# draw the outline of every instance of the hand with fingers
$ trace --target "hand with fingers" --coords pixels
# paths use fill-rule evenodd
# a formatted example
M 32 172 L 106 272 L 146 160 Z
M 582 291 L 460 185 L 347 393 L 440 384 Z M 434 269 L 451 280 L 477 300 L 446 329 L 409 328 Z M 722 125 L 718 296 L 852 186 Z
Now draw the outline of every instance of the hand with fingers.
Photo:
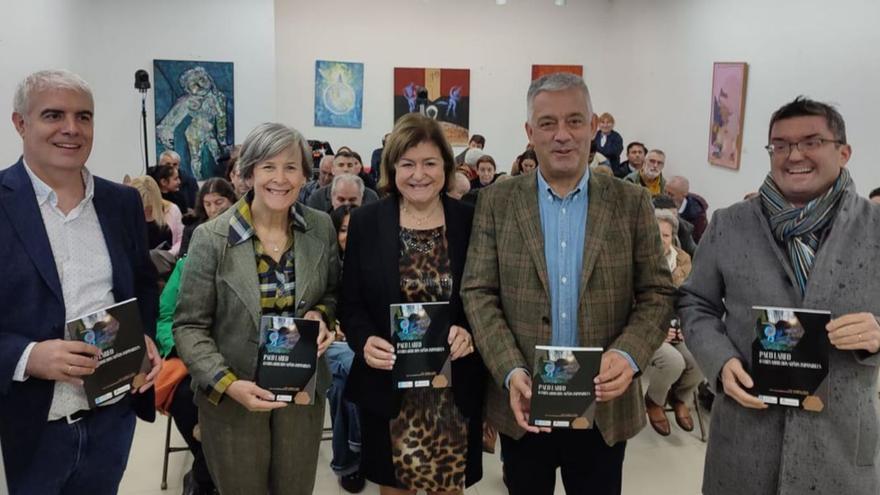
M 521 369 L 516 369 L 512 373 L 508 382 L 509 388 L 509 403 L 517 423 L 522 428 L 530 433 L 549 432 L 551 428 L 533 426 L 529 425 L 530 406 L 530 402 L 532 394 L 532 385 L 531 378 L 525 370 Z
M 870 353 L 876 353 L 880 348 L 880 324 L 875 316 L 870 313 L 852 313 L 831 320 L 826 326 L 831 344 L 840 350 L 864 350 Z
M 621 353 L 614 351 L 605 351 L 601 358 L 599 375 L 594 378 L 596 398 L 597 402 L 608 402 L 618 397 L 624 393 L 632 382 L 635 373 L 627 359 Z
M 275 395 L 271 392 L 260 387 L 251 381 L 243 380 L 235 380 L 226 389 L 225 394 L 233 399 L 251 412 L 267 412 L 276 409 L 286 407 L 288 403 L 275 401 Z
M 743 387 L 748 388 L 752 388 L 754 384 L 753 380 L 743 367 L 741 361 L 737 358 L 731 358 L 724 365 L 721 372 L 721 381 L 725 394 L 732 398 L 737 402 L 744 407 L 755 409 L 765 409 L 769 406 L 755 396 L 748 393 Z
M 450 357 L 452 361 L 468 355 L 474 352 L 473 338 L 467 330 L 454 324 L 450 329 L 448 338 L 448 342 L 450 345 Z
M 312 309 L 304 314 L 304 319 L 314 320 L 319 322 L 319 333 L 317 342 L 318 344 L 318 356 L 320 357 L 329 347 L 335 339 L 335 335 L 334 332 L 330 332 L 320 312 Z
M 134 393 L 144 393 L 152 387 L 156 378 L 159 374 L 161 370 L 163 361 L 153 340 L 149 336 L 145 336 L 146 351 L 147 357 L 151 364 L 151 371 L 147 374 L 145 384 L 132 392 Z
M 93 374 L 98 365 L 101 350 L 95 346 L 78 341 L 67 341 L 59 339 L 53 339 L 36 343 L 32 349 L 27 361 L 25 373 L 29 376 L 46 380 L 60 381 L 76 385 L 83 385 L 82 377 Z
M 396 357 L 394 353 L 394 347 L 386 340 L 376 336 L 370 336 L 367 340 L 365 344 L 363 353 L 366 364 L 375 369 L 386 370 L 390 371 L 393 367 Z

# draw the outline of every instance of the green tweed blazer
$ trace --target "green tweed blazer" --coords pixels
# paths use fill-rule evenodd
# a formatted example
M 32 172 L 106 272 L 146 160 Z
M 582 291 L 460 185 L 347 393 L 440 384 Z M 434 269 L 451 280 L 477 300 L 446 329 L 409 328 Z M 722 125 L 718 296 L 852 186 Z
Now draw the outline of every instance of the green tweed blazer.
M 535 345 L 549 345 L 551 341 L 551 306 L 538 201 L 536 174 L 529 174 L 496 184 L 481 191 L 475 215 L 461 292 L 468 319 L 473 328 L 477 346 L 492 377 L 487 393 L 487 417 L 503 434 L 519 439 L 525 432 L 515 422 L 504 381 L 509 372 L 518 366 L 532 371 Z M 659 232 L 647 190 L 611 177 L 591 173 L 588 183 L 589 204 L 579 296 L 578 320 L 580 345 L 617 349 L 629 354 L 641 370 L 646 368 L 653 353 L 664 340 L 675 291 L 663 252 Z M 640 382 L 636 379 L 623 395 L 612 401 L 598 404 L 595 421 L 608 445 L 633 437 L 646 423 Z
M 177 351 L 192 375 L 194 387 L 203 392 L 211 391 L 228 371 L 240 379 L 253 380 L 256 373 L 259 343 L 259 325 L 261 314 L 259 283 L 253 242 L 244 242 L 231 247 L 228 242 L 230 221 L 237 207 L 233 206 L 216 218 L 198 227 L 194 233 L 182 277 L 173 330 Z M 339 275 L 339 265 L 335 230 L 328 214 L 303 206 L 301 211 L 305 224 L 304 230 L 294 229 L 293 242 L 296 284 L 295 290 L 296 316 L 300 317 L 320 303 L 325 308 L 329 321 L 333 321 L 336 305 L 336 293 Z M 318 362 L 317 402 L 323 397 L 329 380 L 326 364 Z

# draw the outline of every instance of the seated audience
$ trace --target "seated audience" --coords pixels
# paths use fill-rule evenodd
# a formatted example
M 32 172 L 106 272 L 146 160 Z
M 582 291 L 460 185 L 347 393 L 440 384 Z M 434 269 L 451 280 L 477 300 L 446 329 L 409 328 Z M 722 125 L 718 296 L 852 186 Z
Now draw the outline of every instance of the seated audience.
M 385 134 L 382 140 L 382 147 L 373 150 L 371 158 L 371 168 L 369 173 L 375 182 L 378 183 L 380 174 L 381 157 L 384 150 L 385 144 L 387 139 L 390 134 Z
M 645 145 L 635 141 L 628 144 L 627 149 L 627 160 L 620 163 L 618 167 L 613 168 L 615 176 L 622 179 L 628 175 L 641 169 L 647 152 L 647 149 Z
M 483 150 L 485 146 L 486 141 L 484 136 L 477 134 L 471 136 L 467 147 L 455 157 L 455 161 L 456 165 L 460 165 L 465 163 L 465 157 L 468 150 L 473 149 L 478 149 Z
M 244 141 L 238 165 L 242 178 L 253 181 L 254 188 L 233 207 L 195 230 L 181 281 L 173 332 L 177 351 L 192 376 L 204 452 L 213 480 L 221 493 L 248 494 L 283 493 L 309 494 L 313 491 L 324 416 L 325 393 L 330 376 L 321 356 L 334 338 L 327 325 L 335 320 L 337 282 L 339 273 L 336 235 L 328 216 L 296 203 L 299 191 L 311 175 L 311 151 L 300 133 L 281 124 L 268 123 L 257 126 Z M 304 318 L 319 321 L 317 383 L 313 405 L 294 405 L 276 401 L 274 394 L 255 384 L 261 315 Z M 294 273 L 294 266 L 308 268 Z
M 158 165 L 150 174 L 154 179 L 158 185 L 163 199 L 171 202 L 178 206 L 182 214 L 188 212 L 189 208 L 183 196 L 180 192 L 181 180 L 178 169 L 172 166 L 166 165 Z
M 590 149 L 588 157 L 588 164 L 591 169 L 595 169 L 597 166 L 602 165 L 609 166 L 609 160 L 602 154 L 597 151 L 597 146 L 594 140 L 590 145 Z
M 153 178 L 149 176 L 133 177 L 130 185 L 139 191 L 144 205 L 144 212 L 148 228 L 148 248 L 152 250 L 157 249 L 167 251 L 176 258 L 179 252 L 184 229 L 181 212 L 175 204 L 162 198 L 159 187 Z
M 530 173 L 537 169 L 538 165 L 537 156 L 533 150 L 528 149 L 517 157 L 512 167 L 511 172 L 512 176 L 522 175 Z
M 368 172 L 366 172 L 362 160 L 360 156 L 357 152 L 351 151 L 356 161 L 357 167 L 357 176 L 361 178 L 364 183 L 365 187 L 375 192 L 376 190 L 376 182 Z
M 477 161 L 485 154 L 480 148 L 470 148 L 466 150 L 463 163 L 457 166 L 457 171 L 463 173 L 472 181 L 478 177 L 476 166 Z
M 365 186 L 361 178 L 356 175 L 346 174 L 342 174 L 333 178 L 331 185 L 331 202 L 333 211 L 345 205 L 358 206 L 362 206 L 365 190 Z
M 673 176 L 667 181 L 666 188 L 666 193 L 674 202 L 678 210 L 679 216 L 691 223 L 694 227 L 694 231 L 693 235 L 695 242 L 699 243 L 700 239 L 708 224 L 707 214 L 708 204 L 706 200 L 701 196 L 689 191 L 689 183 L 688 179 L 682 176 Z
M 317 189 L 329 185 L 333 178 L 332 168 L 333 166 L 333 155 L 323 155 L 319 163 L 319 172 L 317 178 L 309 181 L 303 188 L 298 199 L 299 203 L 307 204 L 310 197 Z
M 338 149 L 333 158 L 332 176 L 336 177 L 343 174 L 348 174 L 358 176 L 360 168 L 358 159 L 345 147 Z M 331 197 L 331 185 L 327 185 L 319 188 L 312 193 L 308 200 L 307 205 L 315 209 L 329 213 L 333 209 Z M 377 200 L 378 197 L 375 191 L 365 188 L 363 196 L 363 203 L 366 204 Z
M 245 180 L 241 176 L 237 166 L 239 153 L 240 153 L 240 145 L 236 145 L 233 149 L 231 153 L 226 172 L 226 178 L 233 186 L 237 197 L 239 198 L 245 195 L 252 187 L 252 181 Z
M 658 149 L 654 149 L 647 153 L 643 166 L 637 171 L 626 176 L 623 180 L 646 187 L 653 197 L 661 194 L 665 194 L 665 179 L 662 174 L 665 163 L 666 157 L 664 152 Z
M 693 235 L 694 226 L 687 221 L 681 218 L 674 203 L 670 197 L 666 195 L 658 195 L 651 200 L 655 210 L 665 210 L 675 214 L 678 218 L 678 227 L 677 234 L 678 244 L 689 256 L 693 257 L 697 247 Z
M 172 201 L 179 205 L 182 213 L 186 214 L 192 211 L 195 207 L 195 197 L 199 188 L 198 182 L 192 174 L 181 172 L 180 168 L 181 158 L 177 152 L 172 150 L 165 150 L 159 155 L 157 166 L 171 166 L 178 170 L 180 181 L 180 187 L 177 193 L 180 196 L 185 207 L 181 207 L 179 201 Z
M 358 208 L 352 213 L 344 263 L 340 320 L 355 356 L 345 393 L 360 408 L 362 441 L 361 469 L 367 479 L 381 485 L 380 494 L 396 494 L 422 490 L 432 493 L 460 493 L 481 478 L 482 405 L 484 389 L 484 370 L 480 357 L 475 352 L 458 290 L 463 272 L 472 219 L 472 208 L 445 195 L 455 175 L 454 157 L 438 122 L 417 113 L 409 113 L 400 118 L 387 142 L 382 162 L 381 186 L 387 195 L 383 200 Z M 389 305 L 399 303 L 417 303 L 449 300 L 450 327 L 449 337 L 452 380 L 450 388 L 395 389 L 390 376 L 395 357 L 388 333 Z
M 452 185 L 447 194 L 452 198 L 460 200 L 471 190 L 470 182 L 464 174 L 460 172 L 456 172 Z
M 186 255 L 192 235 L 196 227 L 197 227 L 208 220 L 212 219 L 224 211 L 238 200 L 233 186 L 227 181 L 221 178 L 212 178 L 204 182 L 197 195 L 193 222 L 185 227 L 179 255 L 182 257 Z
M 598 119 L 598 125 L 599 129 L 593 141 L 596 147 L 597 152 L 606 157 L 609 163 L 608 164 L 613 170 L 620 167 L 620 155 L 623 150 L 623 140 L 621 135 L 613 129 L 615 124 L 614 116 L 607 112 L 600 115 Z
M 655 351 L 645 372 L 645 377 L 650 381 L 645 397 L 645 402 L 648 419 L 655 432 L 667 437 L 671 431 L 664 409 L 667 400 L 672 407 L 676 422 L 684 431 L 692 431 L 694 426 L 688 403 L 693 397 L 694 392 L 703 379 L 702 375 L 693 357 L 683 341 L 678 318 L 674 316 L 668 327 L 666 341 Z M 673 284 L 678 288 L 691 272 L 691 258 L 682 250 L 676 247 L 675 233 L 678 227 L 678 219 L 676 214 L 667 210 L 656 210 L 655 214 L 658 222 L 666 260 L 672 273 Z
M 496 164 L 494 159 L 491 155 L 484 154 L 478 158 L 475 165 L 477 170 L 478 177 L 472 180 L 470 185 L 472 191 L 485 187 L 494 183 L 497 176 L 496 171 Z

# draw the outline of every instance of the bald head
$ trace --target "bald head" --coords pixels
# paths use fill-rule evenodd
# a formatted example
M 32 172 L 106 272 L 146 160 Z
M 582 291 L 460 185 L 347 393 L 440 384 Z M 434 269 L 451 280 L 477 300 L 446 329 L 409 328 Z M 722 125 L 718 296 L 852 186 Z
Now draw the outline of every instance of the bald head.
M 326 186 L 332 182 L 333 176 L 333 155 L 325 155 L 321 160 L 319 166 L 319 176 L 318 181 L 320 186 L 322 187 Z
M 456 172 L 453 185 L 448 192 L 449 196 L 455 199 L 460 199 L 466 194 L 470 191 L 470 182 L 466 176 L 460 172 Z
M 680 208 L 684 200 L 689 193 L 689 181 L 684 177 L 679 175 L 671 177 L 668 181 L 665 188 L 666 192 L 672 199 L 675 202 L 676 206 Z

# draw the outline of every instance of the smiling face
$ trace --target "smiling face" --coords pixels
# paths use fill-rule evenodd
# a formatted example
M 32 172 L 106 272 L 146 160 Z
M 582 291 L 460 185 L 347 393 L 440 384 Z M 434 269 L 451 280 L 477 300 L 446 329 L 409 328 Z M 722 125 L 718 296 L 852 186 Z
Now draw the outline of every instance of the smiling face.
M 802 152 L 793 144 L 809 138 L 819 138 L 829 140 L 835 139 L 828 126 L 825 118 L 820 116 L 800 116 L 777 121 L 770 130 L 770 144 L 792 143 L 790 154 L 786 156 L 771 155 L 771 176 L 785 198 L 795 206 L 799 207 L 825 193 L 833 184 L 851 156 L 851 149 L 849 145 L 840 145 L 828 142 L 809 152 Z
M 483 160 L 478 163 L 477 172 L 479 179 L 480 183 L 484 186 L 491 184 L 494 178 L 495 174 L 495 168 L 493 164 L 487 160 Z
M 582 175 L 588 162 L 589 148 L 597 127 L 596 117 L 590 113 L 585 94 L 575 87 L 565 90 L 540 92 L 534 97 L 530 119 L 526 124 L 526 132 L 541 164 L 541 168 L 546 177 L 576 178 Z
M 171 176 L 165 179 L 161 179 L 159 183 L 162 193 L 172 192 L 176 192 L 180 190 L 181 180 L 179 174 L 178 169 L 174 168 Z
M 417 205 L 426 205 L 438 197 L 445 184 L 445 177 L 444 162 L 440 150 L 433 142 L 425 141 L 406 150 L 395 165 L 395 184 L 403 199 Z
M 26 114 L 13 113 L 12 120 L 23 141 L 23 156 L 28 165 L 36 174 L 69 171 L 79 171 L 85 164 L 90 154 L 93 140 L 93 100 L 87 93 L 66 89 L 49 89 L 32 92 Z
M 613 130 L 614 124 L 613 120 L 609 118 L 599 120 L 598 124 L 600 132 L 607 135 Z
M 254 203 L 259 202 L 268 209 L 274 211 L 287 211 L 295 203 L 301 188 L 306 181 L 302 166 L 302 153 L 294 147 L 290 147 L 284 151 L 266 160 L 256 164 L 253 169 L 253 175 Z

